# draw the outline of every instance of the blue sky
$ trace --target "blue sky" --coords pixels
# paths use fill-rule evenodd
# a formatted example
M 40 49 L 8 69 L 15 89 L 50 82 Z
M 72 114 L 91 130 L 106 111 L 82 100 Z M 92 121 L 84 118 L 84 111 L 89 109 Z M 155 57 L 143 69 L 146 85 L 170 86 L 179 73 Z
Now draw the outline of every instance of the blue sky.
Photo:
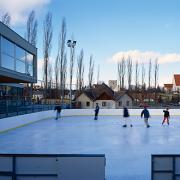
M 14 2 L 17 1 L 17 12 L 12 12 L 22 18 L 14 18 L 13 27 L 17 32 L 24 36 L 25 28 L 25 18 L 32 8 L 36 10 L 39 23 L 38 36 L 38 58 L 42 60 L 42 22 L 46 13 L 49 11 L 53 13 L 53 26 L 54 30 L 53 45 L 51 56 L 55 59 L 57 48 L 57 39 L 61 23 L 62 17 L 66 17 L 67 27 L 67 38 L 71 38 L 72 32 L 77 43 L 76 53 L 77 55 L 82 47 L 84 49 L 85 57 L 85 61 L 86 69 L 88 63 L 90 54 L 93 54 L 95 65 L 95 75 L 94 80 L 96 80 L 96 70 L 99 63 L 100 67 L 100 79 L 106 82 L 110 79 L 117 79 L 117 67 L 116 62 L 123 55 L 128 55 L 132 56 L 133 60 L 142 59 L 144 52 L 146 56 L 143 60 L 146 64 L 149 58 L 157 56 L 160 60 L 160 68 L 159 76 L 160 84 L 171 82 L 172 80 L 173 73 L 180 73 L 179 67 L 180 61 L 180 1 L 178 0 L 29 0 L 25 1 L 21 0 L 9 0 Z M 0 8 L 1 12 L 11 10 L 10 1 L 0 0 Z M 39 78 L 41 78 L 40 74 L 42 74 L 39 69 Z M 19 8 L 20 1 L 22 4 Z M 19 23 L 17 19 L 21 20 Z

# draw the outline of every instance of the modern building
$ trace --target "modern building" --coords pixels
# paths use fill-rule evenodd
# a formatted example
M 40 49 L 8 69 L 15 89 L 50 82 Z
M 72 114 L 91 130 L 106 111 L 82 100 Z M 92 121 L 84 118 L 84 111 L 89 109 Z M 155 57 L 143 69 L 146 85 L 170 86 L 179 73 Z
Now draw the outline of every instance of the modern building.
M 28 84 L 37 83 L 37 48 L 32 45 L 27 41 L 7 26 L 0 22 L 0 118 L 2 117 L 9 116 L 9 114 L 13 115 L 14 112 L 17 111 L 17 106 L 21 107 L 26 103 L 31 104 L 32 89 Z
M 3 83 L 33 83 L 37 82 L 37 48 L 33 46 L 11 29 L 7 26 L 0 22 L 0 82 Z

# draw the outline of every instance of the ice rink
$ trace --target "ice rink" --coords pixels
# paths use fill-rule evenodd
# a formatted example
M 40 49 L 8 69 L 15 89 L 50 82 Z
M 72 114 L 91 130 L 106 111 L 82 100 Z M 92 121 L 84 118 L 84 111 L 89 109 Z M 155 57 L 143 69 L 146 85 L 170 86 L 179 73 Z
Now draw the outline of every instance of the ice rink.
M 37 153 L 80 154 L 105 154 L 106 158 L 106 180 L 151 180 L 151 154 L 180 154 L 180 116 L 172 116 L 170 120 L 170 126 L 165 125 L 161 127 L 162 116 L 152 116 L 149 122 L 151 126 L 149 129 L 146 128 L 143 121 L 144 120 L 137 116 L 131 116 L 133 127 L 123 128 L 123 121 L 121 116 L 100 116 L 98 121 L 94 121 L 92 116 L 77 116 L 73 117 L 63 117 L 57 121 L 53 119 L 46 120 L 39 122 L 1 134 L 0 135 L 0 153 Z

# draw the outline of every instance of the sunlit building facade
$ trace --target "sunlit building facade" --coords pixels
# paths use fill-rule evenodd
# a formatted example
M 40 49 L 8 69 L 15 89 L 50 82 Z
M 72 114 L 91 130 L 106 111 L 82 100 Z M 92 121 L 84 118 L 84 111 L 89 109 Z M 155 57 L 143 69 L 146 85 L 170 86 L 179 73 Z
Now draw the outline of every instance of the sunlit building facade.
M 0 82 L 3 83 L 33 83 L 37 82 L 37 49 L 16 33 L 8 27 L 2 23 L 0 21 Z

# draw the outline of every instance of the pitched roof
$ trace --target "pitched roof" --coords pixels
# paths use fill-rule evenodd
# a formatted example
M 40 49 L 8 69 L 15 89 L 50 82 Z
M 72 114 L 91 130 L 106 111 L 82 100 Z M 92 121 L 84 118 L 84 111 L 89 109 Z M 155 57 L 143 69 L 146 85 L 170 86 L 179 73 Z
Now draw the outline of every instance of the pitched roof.
M 172 89 L 173 88 L 173 84 L 164 84 L 164 88 L 168 89 Z
M 103 84 L 99 84 L 93 85 L 95 86 L 90 89 L 86 89 L 81 92 L 78 93 L 76 97 L 77 98 L 83 93 L 93 101 L 97 100 L 98 99 L 104 98 L 111 99 L 116 101 L 120 99 L 124 94 L 126 94 L 133 99 L 134 98 L 125 91 L 115 92 L 108 86 L 104 83 Z
M 127 95 L 133 100 L 134 99 L 133 96 L 131 96 L 128 92 L 124 91 L 118 91 L 120 92 L 116 92 L 115 95 L 115 100 L 117 101 L 123 96 L 126 94 Z
M 174 74 L 175 85 L 178 86 L 180 86 L 180 74 Z

